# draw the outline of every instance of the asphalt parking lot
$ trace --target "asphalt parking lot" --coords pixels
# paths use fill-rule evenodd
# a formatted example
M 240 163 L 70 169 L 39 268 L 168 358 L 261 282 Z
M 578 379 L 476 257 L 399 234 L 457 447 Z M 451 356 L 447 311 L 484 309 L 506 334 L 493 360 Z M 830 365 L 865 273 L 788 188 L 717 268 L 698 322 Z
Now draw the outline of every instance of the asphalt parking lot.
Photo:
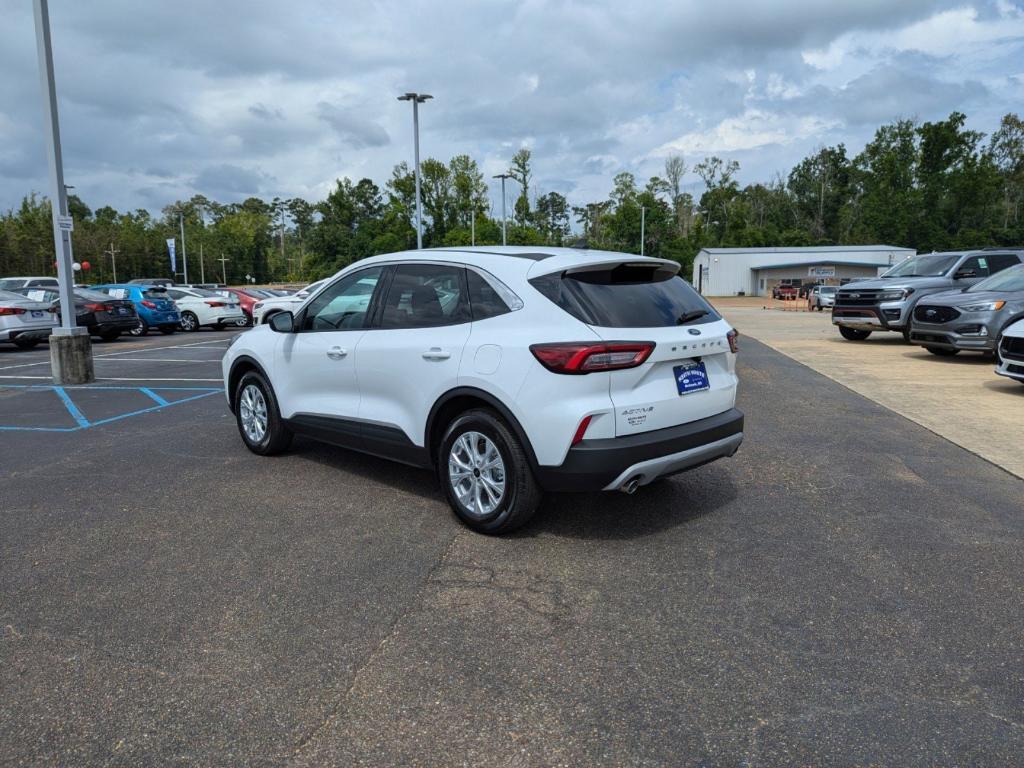
M 1024 481 L 755 340 L 742 340 L 740 406 L 747 413 L 747 439 L 737 456 L 652 485 L 638 493 L 550 497 L 529 527 L 512 537 L 487 539 L 456 523 L 430 474 L 305 441 L 280 458 L 258 459 L 243 448 L 219 390 L 219 358 L 230 334 L 203 332 L 96 345 L 98 385 L 57 391 L 49 386 L 46 351 L 0 350 L 0 443 L 4 464 L 0 530 L 0 762 L 13 765 L 192 764 L 215 765 L 1017 765 L 1024 753 Z M 829 403 L 828 429 L 803 417 L 808 402 Z

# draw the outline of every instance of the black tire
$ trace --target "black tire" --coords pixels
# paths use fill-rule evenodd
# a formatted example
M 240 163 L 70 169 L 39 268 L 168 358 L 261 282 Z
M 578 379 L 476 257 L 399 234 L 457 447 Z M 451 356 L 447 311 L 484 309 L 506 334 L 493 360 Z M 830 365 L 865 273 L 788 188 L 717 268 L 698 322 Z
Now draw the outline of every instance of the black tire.
M 111 331 L 105 331 L 98 334 L 100 339 L 105 342 L 112 342 L 116 340 L 120 337 L 121 333 L 122 332 L 115 330 Z
M 908 328 L 903 329 L 902 334 L 903 339 L 905 343 L 910 344 L 911 342 L 910 330 L 908 326 Z
M 544 495 L 534 476 L 525 450 L 509 426 L 493 411 L 475 408 L 456 417 L 448 427 L 439 443 L 437 458 L 438 477 L 443 491 L 454 513 L 468 527 L 480 533 L 498 535 L 510 532 L 524 525 L 535 513 Z M 501 497 L 492 510 L 476 513 L 472 512 L 459 500 L 455 486 L 462 483 L 454 483 L 450 473 L 450 461 L 456 441 L 470 433 L 483 436 L 497 451 L 504 469 L 502 474 L 504 487 Z M 479 469 L 474 469 L 476 479 L 481 477 Z M 469 483 L 474 483 L 473 478 L 466 478 Z
M 167 335 L 171 335 L 176 334 L 177 328 L 170 326 L 163 326 L 159 328 L 159 329 L 162 334 Z
M 868 338 L 872 332 L 848 327 L 847 326 L 839 325 L 839 330 L 842 337 L 847 340 L 856 341 L 862 341 Z
M 957 355 L 962 350 L 955 349 L 951 349 L 933 346 L 925 346 L 925 349 L 929 352 L 937 356 L 944 357 L 949 357 Z
M 127 332 L 132 336 L 141 337 L 148 335 L 150 329 L 149 326 L 145 320 L 140 318 L 138 326 Z
M 192 332 L 196 332 L 199 330 L 200 326 L 197 315 L 190 311 L 186 311 L 181 314 L 180 324 L 183 331 Z
M 13 341 L 16 347 L 21 350 L 30 350 L 36 347 L 41 341 L 41 339 L 37 337 L 16 337 Z
M 291 444 L 293 433 L 282 421 L 273 388 L 261 374 L 251 370 L 242 376 L 236 387 L 234 397 L 234 407 L 236 418 L 236 424 L 243 442 L 250 451 L 259 455 L 272 455 L 286 450 Z M 243 408 L 243 397 L 249 387 L 255 388 L 261 396 L 265 415 L 265 429 L 261 437 L 257 439 L 248 433 L 244 424 Z

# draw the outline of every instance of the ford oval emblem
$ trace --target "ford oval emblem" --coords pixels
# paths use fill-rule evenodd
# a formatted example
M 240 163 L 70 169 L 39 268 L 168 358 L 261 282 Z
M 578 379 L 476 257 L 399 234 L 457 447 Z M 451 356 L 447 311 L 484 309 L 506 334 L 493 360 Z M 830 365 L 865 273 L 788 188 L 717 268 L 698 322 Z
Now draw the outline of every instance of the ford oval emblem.
M 701 330 L 694 328 L 690 328 L 689 330 L 688 328 L 688 333 L 695 336 L 701 334 Z

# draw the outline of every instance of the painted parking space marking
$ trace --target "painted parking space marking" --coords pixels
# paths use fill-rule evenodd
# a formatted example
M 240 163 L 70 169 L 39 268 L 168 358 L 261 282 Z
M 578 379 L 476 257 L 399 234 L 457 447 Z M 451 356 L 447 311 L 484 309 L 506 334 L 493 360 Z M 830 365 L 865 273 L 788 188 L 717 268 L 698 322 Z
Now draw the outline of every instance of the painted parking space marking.
M 209 397 L 223 391 L 221 387 L 171 386 L 147 387 L 86 385 L 80 386 L 61 386 L 34 384 L 4 384 L 2 388 L 19 389 L 30 391 L 52 391 L 77 425 L 72 427 L 0 425 L 0 431 L 60 432 L 65 433 L 80 431 L 136 416 L 161 410 L 183 403 L 190 402 Z M 142 393 L 156 404 L 151 406 L 95 420 L 89 420 L 74 401 L 73 394 L 77 391 L 101 391 Z M 168 400 L 162 393 L 173 393 L 186 393 L 183 398 Z
M 201 378 L 184 377 L 149 377 L 141 376 L 139 377 L 97 377 L 95 381 L 108 381 L 125 382 L 130 381 L 153 382 L 221 382 L 224 380 L 219 377 Z M 52 376 L 2 375 L 0 380 L 52 380 Z

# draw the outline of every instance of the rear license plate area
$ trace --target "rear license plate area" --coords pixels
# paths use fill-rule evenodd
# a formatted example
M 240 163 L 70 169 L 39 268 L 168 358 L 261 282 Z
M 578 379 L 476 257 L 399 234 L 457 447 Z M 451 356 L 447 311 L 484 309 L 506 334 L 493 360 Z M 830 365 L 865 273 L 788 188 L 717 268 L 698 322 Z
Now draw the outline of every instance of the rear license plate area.
M 678 393 L 681 396 L 710 389 L 710 382 L 704 361 L 694 361 L 681 365 L 674 366 L 673 370 Z

